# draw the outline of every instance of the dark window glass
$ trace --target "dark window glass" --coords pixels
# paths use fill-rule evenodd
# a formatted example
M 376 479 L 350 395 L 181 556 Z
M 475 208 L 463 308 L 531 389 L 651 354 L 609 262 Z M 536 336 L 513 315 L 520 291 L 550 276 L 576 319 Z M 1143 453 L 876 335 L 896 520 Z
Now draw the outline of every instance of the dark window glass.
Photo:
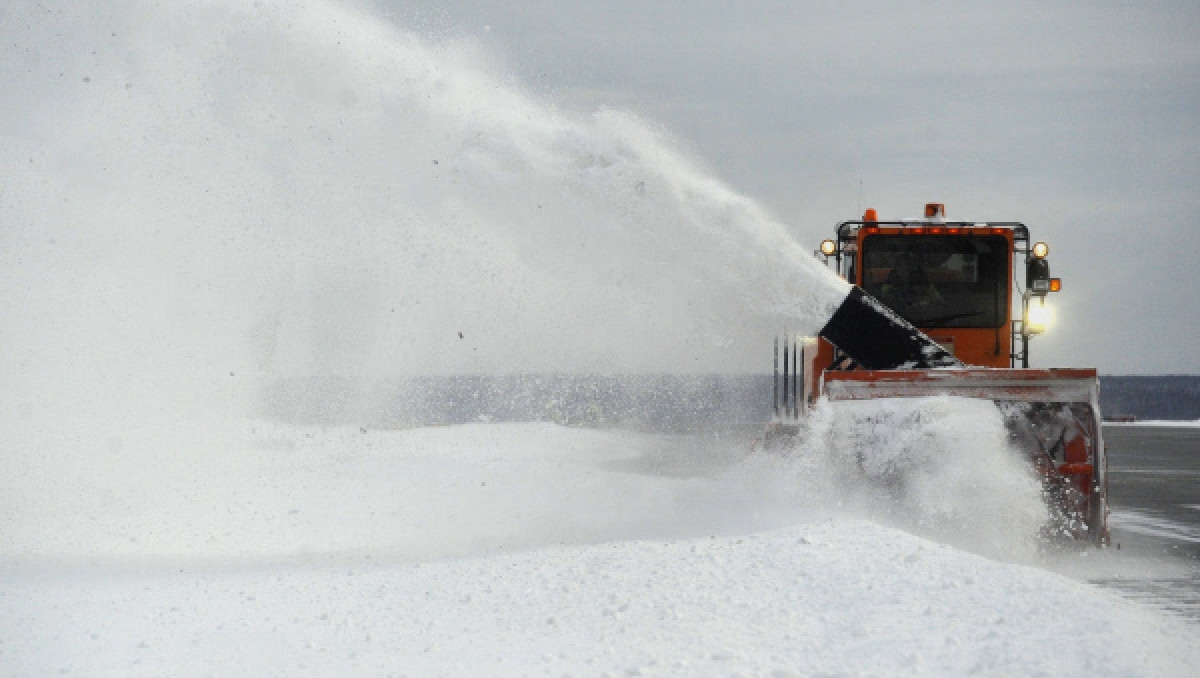
M 918 327 L 929 328 L 954 327 L 1000 327 L 1006 319 L 1009 251 L 1006 238 L 1001 236 L 959 235 L 872 235 L 864 239 L 861 255 L 862 287 Z

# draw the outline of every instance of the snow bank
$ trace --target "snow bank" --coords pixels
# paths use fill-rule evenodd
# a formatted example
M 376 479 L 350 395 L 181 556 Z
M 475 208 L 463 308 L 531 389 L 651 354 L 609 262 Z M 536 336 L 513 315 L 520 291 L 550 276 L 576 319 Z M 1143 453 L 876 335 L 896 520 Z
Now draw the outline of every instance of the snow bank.
M 295 428 L 260 423 L 243 439 L 182 469 L 118 468 L 99 485 L 55 488 L 6 513 L 0 564 L 0 671 L 11 674 L 158 675 L 466 675 L 698 675 L 1190 675 L 1198 668 L 1196 628 L 1045 570 L 988 559 L 854 516 L 924 515 L 902 499 L 830 505 L 836 486 L 819 491 L 824 472 L 810 460 L 750 454 L 742 440 L 571 429 L 545 424 L 488 424 L 395 431 Z
M 773 675 L 864 675 L 1183 676 L 1200 669 L 1195 630 L 1087 586 L 1037 569 L 1000 564 L 870 523 L 841 520 L 736 537 L 636 541 L 530 550 L 513 554 L 421 563 L 399 563 L 376 559 L 321 565 L 273 562 L 221 567 L 171 566 L 43 570 L 5 568 L 3 594 L 8 612 L 0 623 L 7 671 L 18 674 L 155 675 Z

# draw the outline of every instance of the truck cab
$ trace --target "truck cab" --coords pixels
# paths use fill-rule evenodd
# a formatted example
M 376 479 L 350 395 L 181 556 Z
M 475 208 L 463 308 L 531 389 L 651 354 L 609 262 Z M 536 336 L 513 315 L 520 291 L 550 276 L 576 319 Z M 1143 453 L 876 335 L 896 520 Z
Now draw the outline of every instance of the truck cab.
M 1062 287 L 1059 279 L 1049 277 L 1048 248 L 1043 242 L 1031 244 L 1028 228 L 1020 222 L 981 222 L 947 221 L 943 203 L 926 204 L 924 218 L 880 221 L 874 209 L 868 209 L 860 220 L 843 221 L 836 225 L 836 237 L 822 242 L 819 253 L 847 282 L 857 285 L 925 333 L 966 366 L 1005 368 L 1029 366 L 1029 339 L 1046 329 L 1045 295 Z M 823 338 L 805 343 L 802 368 L 805 374 L 803 400 L 810 403 L 815 396 L 819 373 L 828 369 L 852 369 L 856 367 Z

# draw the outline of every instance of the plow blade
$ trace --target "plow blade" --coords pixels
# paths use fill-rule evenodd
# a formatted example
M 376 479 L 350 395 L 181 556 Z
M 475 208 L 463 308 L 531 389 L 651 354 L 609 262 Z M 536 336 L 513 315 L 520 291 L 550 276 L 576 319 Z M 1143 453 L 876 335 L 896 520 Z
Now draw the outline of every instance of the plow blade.
M 1040 475 L 1052 520 L 1046 531 L 1052 535 L 1089 540 L 1101 544 L 1108 542 L 1107 467 L 1098 401 L 1099 391 L 1097 372 L 1093 369 L 1029 369 L 967 368 L 953 369 L 828 371 L 822 374 L 821 393 L 831 401 L 937 396 L 945 395 L 995 401 L 1004 416 L 1011 444 L 1025 452 Z
M 830 400 L 849 400 L 888 397 L 914 397 L 934 395 L 948 395 L 1004 401 L 1027 402 L 1063 402 L 1092 404 L 1098 412 L 1098 377 L 1095 369 L 1029 369 L 966 368 L 962 369 L 830 371 L 823 373 L 822 393 Z

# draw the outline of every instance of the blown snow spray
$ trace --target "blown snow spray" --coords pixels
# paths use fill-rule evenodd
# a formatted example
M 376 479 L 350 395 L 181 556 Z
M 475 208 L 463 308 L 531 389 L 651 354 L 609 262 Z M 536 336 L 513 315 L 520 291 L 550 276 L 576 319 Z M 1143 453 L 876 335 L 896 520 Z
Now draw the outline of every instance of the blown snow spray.
M 523 91 L 471 41 L 431 41 L 367 14 L 324 3 L 95 3 L 75 3 L 53 13 L 22 6 L 7 8 L 0 30 L 2 126 L 0 302 L 6 329 L 0 341 L 4 514 L 93 514 L 112 496 L 128 509 L 154 502 L 165 487 L 223 476 L 239 463 L 226 421 L 246 415 L 260 386 L 280 377 L 341 375 L 368 380 L 388 375 L 499 372 L 709 372 L 759 369 L 764 343 L 783 316 L 799 329 L 820 327 L 849 288 L 815 261 L 763 210 L 713 177 L 653 125 L 620 111 L 568 112 Z

